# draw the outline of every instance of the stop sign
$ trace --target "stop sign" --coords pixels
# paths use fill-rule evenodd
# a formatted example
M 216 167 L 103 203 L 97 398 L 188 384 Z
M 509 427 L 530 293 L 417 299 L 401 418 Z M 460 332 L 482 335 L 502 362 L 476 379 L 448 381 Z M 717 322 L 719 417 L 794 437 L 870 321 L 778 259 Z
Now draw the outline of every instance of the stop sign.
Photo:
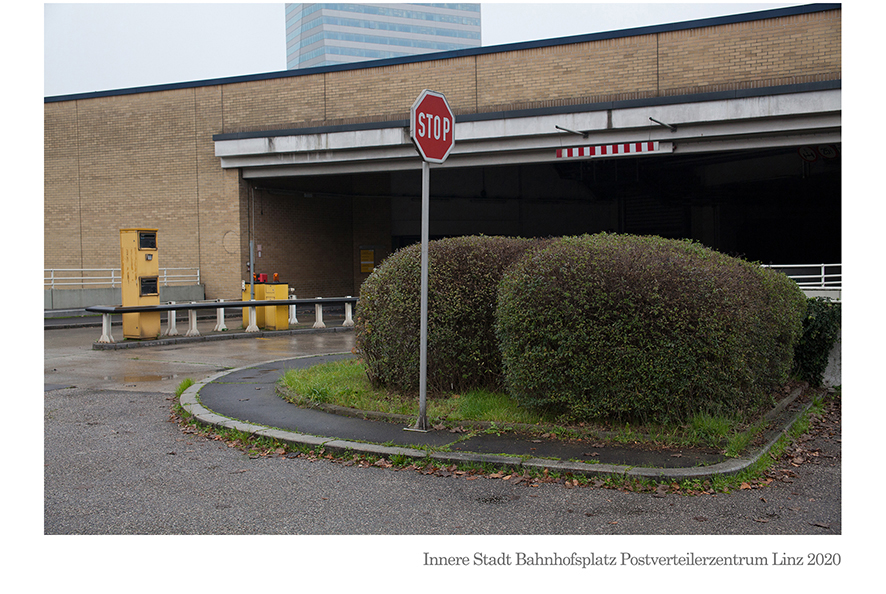
M 410 118 L 410 137 L 424 160 L 429 162 L 442 163 L 448 156 L 454 145 L 453 133 L 454 129 L 454 116 L 443 94 L 428 90 L 424 90 L 415 101 L 411 109 Z

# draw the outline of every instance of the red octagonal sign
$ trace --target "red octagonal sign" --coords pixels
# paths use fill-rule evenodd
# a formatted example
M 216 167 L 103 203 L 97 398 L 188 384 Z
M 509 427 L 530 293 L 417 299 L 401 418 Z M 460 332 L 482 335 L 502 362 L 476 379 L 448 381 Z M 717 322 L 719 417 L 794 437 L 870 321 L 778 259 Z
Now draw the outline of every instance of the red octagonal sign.
M 444 162 L 454 145 L 453 133 L 454 129 L 454 116 L 443 94 L 428 90 L 424 90 L 413 104 L 410 116 L 410 136 L 420 154 L 425 161 L 440 163 Z

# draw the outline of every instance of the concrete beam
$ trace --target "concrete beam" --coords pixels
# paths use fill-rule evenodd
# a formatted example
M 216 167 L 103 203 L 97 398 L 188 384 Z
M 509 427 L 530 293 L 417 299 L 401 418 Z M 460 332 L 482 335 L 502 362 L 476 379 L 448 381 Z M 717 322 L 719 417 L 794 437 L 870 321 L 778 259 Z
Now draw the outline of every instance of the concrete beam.
M 481 121 L 455 122 L 456 144 L 447 162 L 446 167 L 465 167 L 554 161 L 557 148 L 643 141 L 658 141 L 681 153 L 793 146 L 809 143 L 838 143 L 841 138 L 841 89 L 808 92 L 558 114 L 511 117 Z M 215 151 L 223 168 L 241 168 L 245 178 L 314 175 L 419 169 L 421 164 L 405 127 L 398 127 L 256 138 L 218 140 Z

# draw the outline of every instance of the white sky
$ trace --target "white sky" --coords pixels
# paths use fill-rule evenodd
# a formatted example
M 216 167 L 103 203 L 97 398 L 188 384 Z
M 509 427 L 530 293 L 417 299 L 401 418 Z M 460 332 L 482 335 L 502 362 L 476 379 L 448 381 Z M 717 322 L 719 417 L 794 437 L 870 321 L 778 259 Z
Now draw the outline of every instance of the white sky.
M 44 4 L 44 97 L 280 71 L 286 70 L 284 4 L 125 4 L 62 4 Z M 481 8 L 483 45 L 487 46 L 660 24 L 769 9 L 807 3 L 645 3 L 584 3 L 562 4 L 537 3 L 484 3 Z

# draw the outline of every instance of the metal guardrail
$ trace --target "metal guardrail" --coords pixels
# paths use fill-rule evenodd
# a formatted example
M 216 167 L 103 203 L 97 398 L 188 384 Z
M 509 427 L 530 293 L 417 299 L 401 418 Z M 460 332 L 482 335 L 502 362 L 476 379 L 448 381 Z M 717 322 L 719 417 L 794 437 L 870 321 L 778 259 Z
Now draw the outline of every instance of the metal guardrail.
M 54 289 L 59 288 L 67 288 L 75 286 L 87 286 L 116 288 L 122 285 L 122 274 L 120 268 L 114 269 L 44 269 L 44 288 Z M 185 284 L 200 284 L 200 268 L 160 268 L 158 279 L 160 286 L 165 286 Z
M 842 287 L 842 264 L 833 264 L 763 265 L 763 267 L 772 269 L 782 272 L 795 281 L 801 289 L 837 289 Z
M 102 314 L 102 333 L 98 343 L 115 343 L 111 330 L 111 316 L 117 314 L 153 312 L 169 312 L 167 329 L 163 336 L 175 336 L 179 334 L 177 330 L 175 312 L 188 310 L 189 328 L 184 336 L 199 336 L 196 311 L 206 309 L 216 309 L 217 324 L 212 331 L 226 331 L 224 312 L 226 308 L 249 308 L 249 321 L 245 332 L 260 332 L 256 322 L 256 308 L 266 306 L 289 306 L 289 324 L 297 324 L 296 305 L 314 304 L 315 308 L 315 321 L 312 328 L 326 328 L 323 318 L 323 305 L 345 304 L 345 319 L 342 326 L 347 327 L 353 326 L 353 306 L 358 301 L 357 297 L 330 298 L 264 300 L 230 301 L 221 300 L 200 302 L 178 303 L 171 303 L 149 306 L 104 306 L 100 305 L 86 307 L 85 311 Z

